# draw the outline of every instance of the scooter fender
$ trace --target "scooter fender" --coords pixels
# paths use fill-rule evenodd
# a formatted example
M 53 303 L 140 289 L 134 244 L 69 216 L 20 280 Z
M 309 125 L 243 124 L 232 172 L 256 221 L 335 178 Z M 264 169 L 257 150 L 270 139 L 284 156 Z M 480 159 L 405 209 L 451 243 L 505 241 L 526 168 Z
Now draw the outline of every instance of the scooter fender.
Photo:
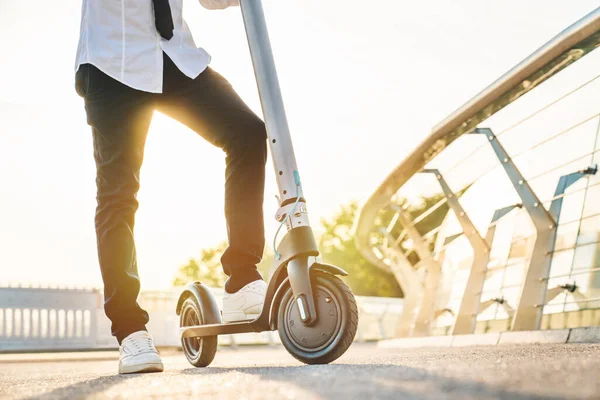
M 183 303 L 188 297 L 193 296 L 195 297 L 199 304 L 203 315 L 202 316 L 204 320 L 203 324 L 221 324 L 221 316 L 217 300 L 215 296 L 209 288 L 196 281 L 185 286 L 185 287 L 181 294 L 177 303 L 176 310 L 177 315 L 180 315 Z

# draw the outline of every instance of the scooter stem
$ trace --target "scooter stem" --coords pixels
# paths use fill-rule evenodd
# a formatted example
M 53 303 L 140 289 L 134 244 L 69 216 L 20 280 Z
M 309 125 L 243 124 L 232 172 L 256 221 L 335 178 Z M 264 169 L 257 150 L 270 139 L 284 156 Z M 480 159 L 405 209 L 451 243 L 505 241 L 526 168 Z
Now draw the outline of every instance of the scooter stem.
M 241 8 L 256 79 L 266 126 L 279 189 L 280 206 L 297 199 L 296 181 L 294 177 L 298 170 L 278 78 L 261 1 L 257 0 L 241 0 Z
M 276 215 L 276 219 L 287 227 L 288 231 L 300 227 L 309 227 L 308 215 L 306 209 L 305 201 L 302 197 L 301 184 L 284 105 L 276 70 L 261 0 L 241 0 L 241 8 L 264 117 L 279 191 L 280 207 Z M 288 255 L 288 275 L 303 324 L 309 325 L 317 321 L 317 312 L 310 282 L 308 258 L 301 254 Z

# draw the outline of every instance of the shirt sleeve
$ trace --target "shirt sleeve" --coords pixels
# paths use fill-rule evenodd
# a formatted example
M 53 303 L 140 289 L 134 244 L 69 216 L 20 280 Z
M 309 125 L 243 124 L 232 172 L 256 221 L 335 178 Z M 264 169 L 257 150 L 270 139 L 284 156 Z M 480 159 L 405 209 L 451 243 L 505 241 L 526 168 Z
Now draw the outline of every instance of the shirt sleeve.
M 240 5 L 239 0 L 199 0 L 200 4 L 205 8 L 211 10 L 225 9 L 231 6 L 238 6 Z

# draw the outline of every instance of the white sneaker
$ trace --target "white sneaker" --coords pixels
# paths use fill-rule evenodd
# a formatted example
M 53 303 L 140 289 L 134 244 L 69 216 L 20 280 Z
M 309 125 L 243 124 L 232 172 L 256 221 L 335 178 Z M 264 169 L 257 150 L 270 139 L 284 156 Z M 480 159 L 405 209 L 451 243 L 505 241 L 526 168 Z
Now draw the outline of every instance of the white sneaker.
M 261 313 L 264 302 L 267 286 L 263 280 L 258 280 L 248 284 L 237 292 L 232 294 L 225 292 L 223 299 L 223 306 L 222 317 L 224 323 L 256 319 Z
M 162 372 L 164 368 L 162 361 L 154 345 L 152 337 L 145 331 L 138 331 L 131 334 L 124 339 L 120 347 L 119 373 L 124 374 L 148 372 Z

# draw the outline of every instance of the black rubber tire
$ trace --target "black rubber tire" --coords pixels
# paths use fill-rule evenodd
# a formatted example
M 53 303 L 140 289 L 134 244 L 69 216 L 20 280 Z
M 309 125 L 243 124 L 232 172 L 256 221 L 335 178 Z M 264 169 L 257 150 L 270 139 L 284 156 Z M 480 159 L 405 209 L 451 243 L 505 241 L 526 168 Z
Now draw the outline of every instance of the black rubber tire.
M 292 290 L 289 286 L 283 296 L 278 312 L 278 330 L 281 341 L 288 352 L 296 359 L 307 364 L 329 364 L 344 354 L 352 343 L 356 334 L 358 325 L 358 310 L 354 296 L 346 284 L 335 276 L 324 272 L 316 271 L 311 274 L 311 284 L 318 299 L 319 293 L 327 293 L 335 299 L 328 299 L 334 302 L 336 325 L 326 343 L 313 349 L 307 348 L 294 337 L 291 331 L 290 320 L 292 312 L 297 313 L 294 303 Z M 310 332 L 311 328 L 318 335 L 319 321 L 315 327 L 299 327 L 306 332 Z
M 218 339 L 217 335 L 198 338 L 182 338 L 182 348 L 189 363 L 196 367 L 206 367 L 213 361 L 217 351 Z M 183 303 L 180 314 L 180 327 L 196 325 L 202 325 L 204 320 L 201 308 L 194 296 L 188 296 Z

